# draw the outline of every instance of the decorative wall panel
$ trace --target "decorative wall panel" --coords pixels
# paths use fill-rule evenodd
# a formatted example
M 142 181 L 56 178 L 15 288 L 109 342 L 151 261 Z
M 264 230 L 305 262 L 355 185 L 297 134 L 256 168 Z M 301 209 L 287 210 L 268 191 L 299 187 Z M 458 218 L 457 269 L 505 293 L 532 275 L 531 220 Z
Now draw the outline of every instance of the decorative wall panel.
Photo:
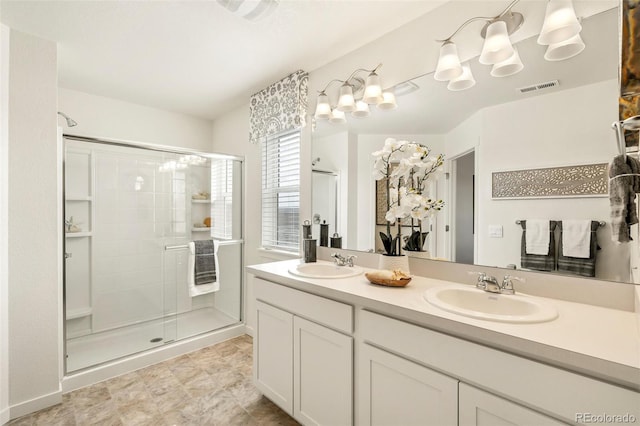
M 286 77 L 252 96 L 250 102 L 250 141 L 255 144 L 268 136 L 277 134 L 285 131 L 303 127 L 305 123 L 305 118 L 307 107 L 308 83 L 308 72 L 299 70 Z
M 596 164 L 512 171 L 492 172 L 492 198 L 497 199 L 522 198 L 568 197 L 604 196 L 608 195 L 608 184 L 607 163 Z

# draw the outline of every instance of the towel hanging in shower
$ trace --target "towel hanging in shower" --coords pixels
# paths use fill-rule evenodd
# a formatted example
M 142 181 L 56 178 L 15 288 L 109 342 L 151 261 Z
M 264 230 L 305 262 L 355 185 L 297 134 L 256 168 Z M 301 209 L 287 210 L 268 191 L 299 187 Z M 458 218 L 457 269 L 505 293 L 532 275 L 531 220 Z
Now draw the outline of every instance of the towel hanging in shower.
M 217 253 L 218 251 L 218 242 L 214 240 L 205 240 L 201 241 L 189 242 L 189 252 L 187 274 L 187 280 L 190 297 L 193 297 L 218 291 L 220 287 L 218 278 L 219 274 L 219 266 Z

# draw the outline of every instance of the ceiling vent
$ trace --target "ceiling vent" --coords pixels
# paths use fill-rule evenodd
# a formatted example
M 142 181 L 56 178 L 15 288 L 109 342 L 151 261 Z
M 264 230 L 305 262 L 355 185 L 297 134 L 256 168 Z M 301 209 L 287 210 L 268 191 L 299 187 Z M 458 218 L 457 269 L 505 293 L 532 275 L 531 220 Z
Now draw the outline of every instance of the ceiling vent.
M 547 89 L 554 87 L 559 86 L 559 81 L 557 80 L 552 80 L 554 81 L 550 81 L 536 84 L 525 87 L 517 88 L 516 91 L 523 94 L 542 90 Z

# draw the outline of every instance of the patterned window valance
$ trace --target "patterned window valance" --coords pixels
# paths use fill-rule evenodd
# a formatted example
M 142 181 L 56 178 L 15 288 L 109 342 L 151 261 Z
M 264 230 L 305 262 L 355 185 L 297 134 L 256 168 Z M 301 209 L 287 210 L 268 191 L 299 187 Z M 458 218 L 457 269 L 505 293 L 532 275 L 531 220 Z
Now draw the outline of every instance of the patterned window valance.
M 250 142 L 256 143 L 268 136 L 285 131 L 303 127 L 305 123 L 305 118 L 307 107 L 308 81 L 308 72 L 299 70 L 286 77 L 252 96 L 250 103 Z

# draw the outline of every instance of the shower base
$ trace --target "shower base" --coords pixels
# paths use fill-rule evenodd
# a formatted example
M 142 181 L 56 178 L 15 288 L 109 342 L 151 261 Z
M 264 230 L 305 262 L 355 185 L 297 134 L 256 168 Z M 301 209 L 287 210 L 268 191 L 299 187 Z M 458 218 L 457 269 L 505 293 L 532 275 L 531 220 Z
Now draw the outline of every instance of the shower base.
M 213 307 L 207 307 L 165 318 L 150 321 L 90 335 L 69 339 L 67 345 L 66 371 L 69 373 L 161 346 L 167 343 L 179 340 L 214 330 L 220 329 L 239 322 L 238 320 Z

